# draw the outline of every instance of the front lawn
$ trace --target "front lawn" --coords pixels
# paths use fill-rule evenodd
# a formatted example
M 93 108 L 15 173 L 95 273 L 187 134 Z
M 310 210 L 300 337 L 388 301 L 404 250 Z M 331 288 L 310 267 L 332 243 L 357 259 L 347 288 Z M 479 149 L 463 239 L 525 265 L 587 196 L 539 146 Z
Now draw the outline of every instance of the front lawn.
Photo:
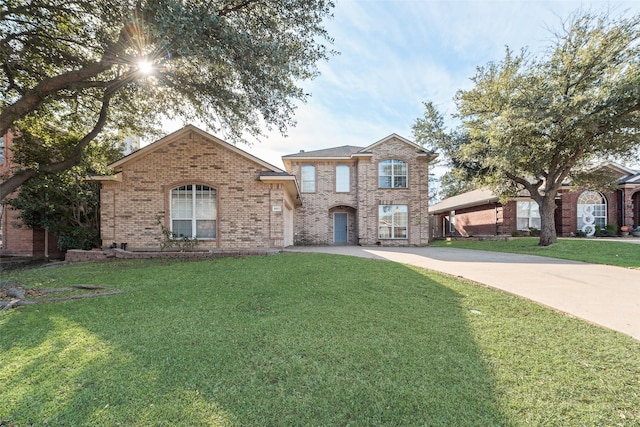
M 526 254 L 579 261 L 640 269 L 640 244 L 606 241 L 596 239 L 575 238 L 571 239 L 567 238 L 558 239 L 557 243 L 544 247 L 538 245 L 539 238 L 529 237 L 527 238 L 517 238 L 507 241 L 495 241 L 460 240 L 446 241 L 442 240 L 431 242 L 429 246 L 440 247 L 446 247 Z
M 198 261 L 124 261 L 27 270 L 4 276 L 31 287 L 47 288 L 86 284 L 125 291 L 120 295 L 30 306 L 0 312 L 0 425 L 103 426 L 288 426 L 292 425 L 327 426 L 468 426 L 591 425 L 630 426 L 640 424 L 640 341 L 572 318 L 511 295 L 439 274 L 384 261 L 319 254 L 284 254 L 276 256 Z

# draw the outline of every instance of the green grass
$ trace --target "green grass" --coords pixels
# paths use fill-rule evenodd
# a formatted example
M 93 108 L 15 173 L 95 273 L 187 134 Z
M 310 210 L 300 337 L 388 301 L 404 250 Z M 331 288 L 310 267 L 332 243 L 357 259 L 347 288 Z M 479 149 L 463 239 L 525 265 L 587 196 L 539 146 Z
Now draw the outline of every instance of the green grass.
M 31 306 L 0 313 L 0 425 L 105 426 L 207 426 L 348 426 L 514 426 L 545 425 L 580 426 L 630 426 L 640 424 L 640 341 L 565 316 L 514 296 L 446 276 L 389 262 L 318 254 L 285 254 L 276 256 L 198 261 L 124 261 L 27 270 L 11 274 L 11 278 L 31 287 L 53 287 L 92 283 L 126 291 L 121 295 Z
M 559 239 L 555 244 L 544 247 L 538 245 L 539 239 L 532 237 L 530 238 L 518 238 L 507 241 L 480 241 L 474 240 L 434 241 L 430 245 L 436 247 L 446 247 L 526 254 L 601 264 L 640 269 L 640 245 L 620 242 L 604 241 L 596 239 Z

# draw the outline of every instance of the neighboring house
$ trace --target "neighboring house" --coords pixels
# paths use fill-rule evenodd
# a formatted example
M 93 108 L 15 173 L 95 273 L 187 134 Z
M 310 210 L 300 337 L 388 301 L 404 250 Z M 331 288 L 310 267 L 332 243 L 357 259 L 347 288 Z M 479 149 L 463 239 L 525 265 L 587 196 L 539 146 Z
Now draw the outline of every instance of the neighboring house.
M 111 164 L 114 176 L 92 177 L 101 182 L 101 235 L 103 247 L 126 244 L 128 250 L 159 250 L 163 239 L 162 226 L 179 236 L 198 239 L 199 243 L 196 249 L 209 250 L 280 248 L 293 244 L 293 210 L 301 204 L 295 177 L 193 126 L 189 125 Z
M 57 241 L 55 235 L 40 228 L 31 228 L 24 226 L 18 217 L 20 212 L 12 209 L 3 201 L 0 201 L 0 255 L 5 256 L 25 256 L 37 258 L 48 257 L 58 257 L 63 254 L 57 249 Z M 13 134 L 9 132 L 0 138 L 0 179 L 5 179 L 10 175 L 13 164 L 13 157 L 11 148 L 13 144 Z M 8 198 L 14 197 L 9 195 Z
M 301 188 L 302 206 L 295 210 L 294 245 L 320 245 L 341 244 L 348 245 L 417 246 L 427 245 L 429 240 L 428 213 L 428 164 L 436 158 L 435 154 L 424 150 L 418 145 L 395 134 L 393 134 L 366 147 L 344 146 L 307 152 L 303 151 L 282 157 L 286 170 L 297 178 Z
M 446 199 L 430 207 L 429 211 L 432 216 L 432 234 L 437 237 L 451 236 L 510 235 L 516 231 L 540 229 L 540 218 L 537 203 L 525 193 L 503 204 L 499 202 L 498 197 L 489 190 L 476 190 Z M 640 226 L 640 172 L 610 161 L 601 167 L 607 167 L 618 176 L 617 189 L 612 192 L 602 193 L 586 189 L 576 191 L 568 185 L 562 186 L 556 198 L 555 226 L 558 236 L 569 236 L 580 230 L 589 235 L 594 235 L 596 225 L 603 229 L 610 224 L 632 227 Z

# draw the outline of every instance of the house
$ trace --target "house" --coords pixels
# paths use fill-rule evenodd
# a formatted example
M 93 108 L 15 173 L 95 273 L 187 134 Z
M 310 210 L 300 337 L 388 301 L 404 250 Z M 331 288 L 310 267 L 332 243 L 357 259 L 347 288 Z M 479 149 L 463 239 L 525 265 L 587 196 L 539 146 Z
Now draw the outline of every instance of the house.
M 503 204 L 490 190 L 479 189 L 446 199 L 430 207 L 429 211 L 432 216 L 432 234 L 437 237 L 452 236 L 508 235 L 523 230 L 540 229 L 540 218 L 537 203 L 525 192 Z M 614 162 L 609 162 L 599 167 L 607 168 L 618 177 L 616 191 L 602 193 L 588 189 L 575 190 L 568 183 L 562 186 L 556 198 L 555 226 L 558 236 L 570 236 L 581 230 L 590 236 L 594 234 L 597 226 L 603 229 L 608 225 L 635 227 L 640 226 L 640 172 Z
M 428 168 L 435 155 L 406 139 L 393 134 L 366 147 L 344 146 L 283 156 L 284 171 L 194 126 L 189 125 L 111 164 L 113 175 L 90 177 L 100 183 L 100 213 L 102 248 L 117 247 L 135 251 L 159 251 L 169 235 L 198 240 L 196 250 L 219 251 L 252 249 L 279 249 L 290 245 L 329 244 L 416 246 L 427 245 L 429 240 L 428 213 Z
M 264 161 L 193 126 L 189 125 L 111 164 L 114 176 L 92 177 L 101 183 L 101 235 L 103 248 L 114 244 L 136 251 L 161 249 L 163 230 L 170 230 L 174 235 L 197 239 L 199 250 L 211 250 L 279 248 L 293 244 L 293 222 L 294 210 L 301 202 L 299 190 L 294 176 Z
M 19 218 L 20 212 L 10 208 L 5 200 L 0 202 L 0 256 L 23 256 L 37 258 L 57 258 L 63 255 L 57 248 L 57 240 L 55 235 L 41 228 L 32 228 L 24 226 Z M 13 165 L 13 155 L 11 149 L 13 145 L 13 132 L 8 133 L 0 137 L 0 178 L 5 179 L 10 176 Z M 8 199 L 14 196 L 9 194 Z
M 418 145 L 396 134 L 392 134 L 366 147 L 344 146 L 312 151 L 303 151 L 281 157 L 285 168 L 300 184 L 302 204 L 295 212 L 294 223 L 294 245 L 319 245 L 342 244 L 349 245 L 418 246 L 427 245 L 429 240 L 428 213 L 428 164 L 436 158 L 435 154 L 424 150 Z

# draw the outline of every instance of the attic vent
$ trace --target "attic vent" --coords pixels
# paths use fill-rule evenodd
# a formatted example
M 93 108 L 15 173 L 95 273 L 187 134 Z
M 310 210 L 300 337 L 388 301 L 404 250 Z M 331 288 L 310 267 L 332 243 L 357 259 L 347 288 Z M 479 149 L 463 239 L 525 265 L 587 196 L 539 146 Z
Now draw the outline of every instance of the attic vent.
M 304 150 L 300 150 L 300 153 L 304 153 Z

